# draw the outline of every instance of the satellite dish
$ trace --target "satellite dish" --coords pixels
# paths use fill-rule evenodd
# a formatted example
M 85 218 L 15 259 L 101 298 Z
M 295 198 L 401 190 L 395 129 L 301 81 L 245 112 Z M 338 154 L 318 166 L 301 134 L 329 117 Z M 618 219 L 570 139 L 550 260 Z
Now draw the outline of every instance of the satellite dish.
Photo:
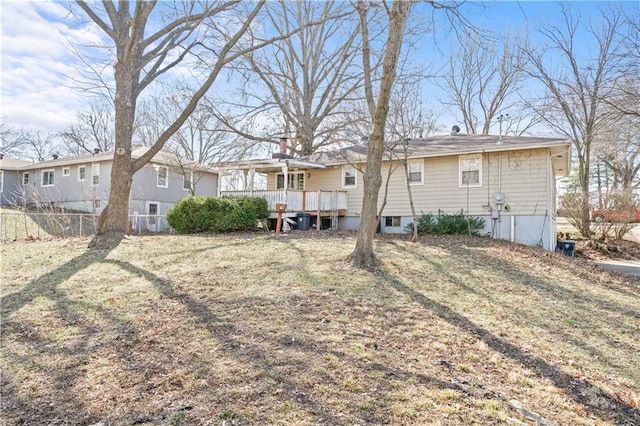
M 456 136 L 460 131 L 460 127 L 456 125 L 455 124 L 452 128 L 451 133 L 452 136 Z

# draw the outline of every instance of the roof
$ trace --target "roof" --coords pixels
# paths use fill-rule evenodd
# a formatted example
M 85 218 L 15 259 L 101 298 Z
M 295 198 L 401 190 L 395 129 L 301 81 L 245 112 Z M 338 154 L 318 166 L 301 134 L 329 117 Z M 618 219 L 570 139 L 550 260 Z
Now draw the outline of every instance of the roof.
M 58 166 L 66 166 L 76 164 L 94 163 L 104 161 L 113 161 L 114 151 L 107 151 L 94 154 L 86 154 L 75 156 L 61 157 L 54 159 L 33 163 L 30 161 L 25 161 L 23 165 L 15 166 L 23 170 L 51 168 Z M 175 155 L 167 151 L 160 150 L 153 158 L 151 162 L 160 164 L 171 165 L 176 165 Z M 132 158 L 138 158 L 144 154 L 150 147 L 138 147 L 133 149 L 132 154 Z M 205 165 L 194 163 L 196 165 L 195 169 L 198 170 L 213 172 L 212 168 Z M 2 168 L 5 168 L 4 163 L 7 159 L 1 160 Z M 188 167 L 192 167 L 194 165 L 189 163 Z M 22 160 L 13 160 L 17 162 Z
M 492 135 L 469 135 L 459 134 L 454 136 L 447 135 L 428 138 L 408 140 L 407 151 L 409 158 L 433 157 L 455 155 L 535 149 L 546 148 L 553 148 L 558 152 L 566 152 L 570 146 L 568 139 L 554 138 L 503 136 L 502 142 L 498 144 L 498 136 Z M 317 162 L 327 165 L 335 165 L 366 161 L 367 147 L 362 144 L 332 151 L 315 153 L 307 157 L 306 160 Z M 398 155 L 403 155 L 403 147 L 399 145 L 392 151 Z
M 270 159 L 261 159 L 236 161 L 212 164 L 215 170 L 219 171 L 232 170 L 254 170 L 263 173 L 281 171 L 284 166 L 295 168 L 307 169 L 320 168 L 325 168 L 325 165 L 315 162 L 308 161 L 300 158 L 272 158 Z
M 32 165 L 34 162 L 26 160 L 14 159 L 5 157 L 0 160 L 0 170 L 16 170 L 26 165 Z
M 549 149 L 554 171 L 557 175 L 566 176 L 570 170 L 570 140 L 562 138 L 552 138 L 513 136 L 503 136 L 500 141 L 497 135 L 475 135 L 457 134 L 418 139 L 409 139 L 407 145 L 408 158 L 426 158 L 456 155 L 505 152 L 535 149 Z M 337 150 L 325 152 L 318 152 L 301 159 L 327 165 L 327 166 L 366 162 L 367 149 L 366 145 L 355 145 Z M 404 157 L 403 147 L 399 145 L 391 149 L 398 158 Z

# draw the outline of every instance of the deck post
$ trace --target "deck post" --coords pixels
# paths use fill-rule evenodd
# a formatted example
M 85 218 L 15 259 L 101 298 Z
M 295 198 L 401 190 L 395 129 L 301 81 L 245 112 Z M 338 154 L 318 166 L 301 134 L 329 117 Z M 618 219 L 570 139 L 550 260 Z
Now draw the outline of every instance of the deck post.
M 253 196 L 254 186 L 255 168 L 250 168 L 249 171 L 249 177 L 250 181 L 249 183 L 250 195 Z
M 284 198 L 283 203 L 288 204 L 287 194 L 288 184 L 288 168 L 289 162 L 285 160 L 285 164 L 282 168 L 283 174 L 283 192 Z
M 317 217 L 316 222 L 316 230 L 319 231 L 321 230 L 321 202 L 322 197 L 321 196 L 322 191 L 318 190 L 316 194 Z
M 225 169 L 220 169 L 218 174 L 217 183 L 217 188 L 216 197 L 220 197 L 222 186 L 222 178 L 225 173 Z

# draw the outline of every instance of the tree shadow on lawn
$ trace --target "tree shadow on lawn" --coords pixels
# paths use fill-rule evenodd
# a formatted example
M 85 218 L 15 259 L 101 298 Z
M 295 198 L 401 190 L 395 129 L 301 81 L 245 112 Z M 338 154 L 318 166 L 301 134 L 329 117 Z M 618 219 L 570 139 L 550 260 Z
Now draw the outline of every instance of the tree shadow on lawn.
M 448 253 L 447 259 L 466 259 L 474 263 L 466 270 L 480 269 L 489 265 L 493 270 L 498 272 L 498 276 L 490 278 L 497 282 L 504 277 L 510 282 L 520 285 L 522 289 L 533 290 L 543 299 L 542 305 L 547 307 L 554 303 L 571 304 L 573 309 L 579 311 L 581 321 L 612 321 L 616 328 L 622 328 L 620 321 L 612 319 L 612 315 L 620 314 L 628 317 L 632 320 L 640 319 L 640 311 L 630 310 L 610 300 L 606 300 L 600 295 L 595 300 L 584 293 L 561 286 L 549 279 L 533 275 L 513 265 L 501 258 L 488 253 L 482 253 L 482 262 L 478 263 L 477 257 L 478 253 L 464 246 L 459 246 L 454 252 L 449 249 L 445 249 Z M 491 303 L 496 303 L 495 298 L 481 287 L 475 287 L 468 284 L 460 274 L 469 272 L 464 269 L 447 267 L 441 263 L 426 256 L 424 252 L 411 247 L 401 248 L 431 267 L 448 282 Z M 619 356 L 607 355 L 595 347 L 577 339 L 572 335 L 563 331 L 560 326 L 556 329 L 548 331 L 560 336 L 562 341 L 571 343 L 575 346 L 583 349 L 596 359 L 605 360 L 619 368 L 624 369 L 625 365 L 618 365 Z M 553 315 L 545 315 L 542 322 L 535 322 L 535 318 L 522 314 L 511 304 L 507 308 L 518 316 L 521 320 L 544 329 L 548 329 L 548 323 L 554 321 Z M 636 349 L 631 346 L 604 334 L 601 329 L 601 340 L 617 350 L 623 349 L 630 353 L 634 353 Z M 589 332 L 592 337 L 596 334 L 597 327 L 593 326 Z M 617 294 L 613 285 L 604 285 L 609 290 Z M 625 296 L 635 298 L 635 294 L 619 293 Z M 634 329 L 627 329 L 630 334 L 636 333 Z M 559 309 L 555 312 L 564 313 L 565 309 Z M 576 316 L 574 312 L 566 312 L 572 316 Z M 507 307 L 500 305 L 503 311 Z M 530 303 L 537 303 L 533 299 Z
M 345 418 L 343 413 L 334 412 L 320 401 L 308 396 L 315 390 L 311 386 L 295 379 L 293 375 L 284 377 L 277 369 L 282 366 L 283 359 L 275 357 L 270 351 L 248 341 L 233 337 L 225 325 L 226 321 L 215 315 L 209 306 L 195 299 L 187 293 L 178 291 L 169 280 L 161 278 L 150 272 L 123 261 L 109 261 L 132 273 L 142 275 L 157 288 L 162 295 L 185 306 L 190 314 L 234 357 L 254 366 L 267 377 L 275 378 L 281 386 L 288 390 L 282 398 L 288 399 L 293 403 L 299 403 L 312 414 L 320 417 L 322 423 L 337 425 L 352 424 L 352 420 Z M 458 385 L 421 374 L 412 373 L 376 363 L 369 363 L 368 370 L 382 372 L 387 378 L 392 377 L 413 378 L 419 383 L 442 389 L 451 389 L 463 392 L 469 392 Z M 281 336 L 267 339 L 276 347 L 285 349 L 293 347 L 302 348 L 307 355 L 305 359 L 320 357 L 324 354 L 331 354 L 343 357 L 348 355 L 336 352 L 329 344 L 315 341 L 299 342 Z M 311 371 L 312 367 L 304 361 L 287 358 L 285 364 L 295 366 L 296 371 L 302 373 Z M 366 422 L 381 422 L 376 413 L 360 412 Z M 352 359 L 355 364 L 358 359 Z
M 429 298 L 412 288 L 402 283 L 399 279 L 387 273 L 383 277 L 384 281 L 399 292 L 404 294 L 440 318 L 468 333 L 472 334 L 485 343 L 492 349 L 517 362 L 527 369 L 537 372 L 563 390 L 577 402 L 599 417 L 610 419 L 620 424 L 640 424 L 640 412 L 628 404 L 609 394 L 585 380 L 575 378 L 563 372 L 540 358 L 530 354 L 515 345 L 500 338 L 443 304 Z M 605 409 L 592 405 L 590 399 L 591 395 L 597 395 L 606 401 L 607 408 Z
M 77 273 L 96 263 L 104 261 L 111 251 L 117 247 L 117 243 L 101 249 L 90 249 L 78 256 L 68 261 L 62 265 L 32 281 L 20 290 L 0 298 L 0 316 L 5 319 L 12 313 L 18 310 L 38 297 L 41 296 L 49 298 L 60 298 L 56 288 Z
M 54 422 L 75 423 L 81 420 L 90 424 L 101 420 L 100 416 L 90 415 L 86 400 L 82 396 L 70 391 L 70 385 L 86 374 L 87 360 L 102 349 L 117 350 L 121 361 L 127 361 L 128 355 L 125 350 L 109 341 L 95 341 L 94 337 L 103 331 L 82 320 L 82 313 L 91 311 L 97 313 L 113 325 L 110 329 L 116 332 L 117 336 L 131 336 L 131 331 L 125 321 L 119 319 L 106 309 L 100 309 L 93 305 L 72 301 L 60 294 L 53 298 L 56 305 L 56 312 L 61 314 L 67 325 L 71 324 L 82 328 L 82 333 L 85 337 L 69 347 L 63 347 L 52 344 L 52 341 L 17 322 L 5 321 L 3 333 L 14 333 L 20 335 L 22 343 L 27 343 L 38 352 L 27 354 L 14 352 L 5 347 L 4 359 L 11 360 L 13 365 L 19 365 L 29 369 L 34 374 L 42 374 L 47 377 L 46 384 L 51 384 L 47 398 L 37 399 L 21 397 L 15 393 L 11 395 L 13 406 L 13 414 L 22 421 L 30 423 L 30 419 L 36 419 L 43 424 Z M 2 394 L 15 387 L 17 381 L 10 373 L 4 372 Z M 64 357 L 63 365 L 49 366 L 39 366 L 38 356 L 58 360 Z
M 535 291 L 538 296 L 545 300 L 545 307 L 553 303 L 560 303 L 568 309 L 557 309 L 561 315 L 565 313 L 587 327 L 591 327 L 589 334 L 593 336 L 599 335 L 601 340 L 613 349 L 625 349 L 630 353 L 635 353 L 637 349 L 615 339 L 606 333 L 605 327 L 598 327 L 596 321 L 602 322 L 606 325 L 611 325 L 614 329 L 623 330 L 632 335 L 637 333 L 637 328 L 623 321 L 640 321 L 640 295 L 618 292 L 614 284 L 608 283 L 594 283 L 593 288 L 603 287 L 612 293 L 618 293 L 639 302 L 635 304 L 636 309 L 624 306 L 614 300 L 608 295 L 601 293 L 592 293 L 590 288 L 580 291 L 555 282 L 551 279 L 534 275 L 491 252 L 482 252 L 482 260 L 490 264 L 493 269 L 510 281 L 519 283 L 523 288 Z M 561 333 L 563 341 L 570 341 L 578 347 L 582 347 L 596 358 L 605 359 L 613 359 L 613 355 L 606 355 L 597 349 L 559 330 L 553 330 L 554 333 Z M 455 253 L 451 252 L 452 256 L 470 257 L 479 253 L 465 247 L 460 247 Z M 552 314 L 546 320 L 551 321 Z M 546 324 L 539 324 L 544 329 Z
M 218 327 L 221 322 L 205 305 L 194 300 L 189 295 L 176 292 L 168 280 L 124 261 L 106 259 L 117 244 L 108 244 L 86 251 L 45 274 L 33 280 L 21 289 L 0 298 L 0 306 L 3 339 L 10 334 L 16 336 L 17 341 L 30 347 L 29 353 L 20 353 L 3 347 L 3 358 L 19 369 L 35 370 L 49 390 L 47 395 L 36 398 L 22 397 L 14 392 L 20 379 L 5 370 L 2 386 L 2 393 L 11 393 L 11 413 L 6 413 L 7 401 L 1 404 L 6 415 L 13 415 L 17 420 L 23 418 L 44 422 L 89 420 L 100 421 L 100 417 L 90 415 L 87 405 L 91 401 L 85 401 L 82 396 L 68 390 L 75 379 L 85 374 L 86 358 L 102 346 L 118 352 L 118 358 L 123 364 L 130 356 L 126 346 L 118 345 L 109 346 L 110 341 L 95 343 L 95 337 L 106 329 L 125 339 L 135 339 L 136 330 L 132 330 L 126 320 L 120 319 L 107 309 L 73 300 L 59 287 L 76 274 L 95 264 L 111 264 L 144 278 L 158 289 L 161 294 L 186 306 L 193 316 L 197 318 L 215 338 L 233 348 L 240 344 Z M 49 300 L 56 306 L 52 310 L 65 326 L 78 326 L 81 330 L 82 338 L 70 347 L 56 345 L 49 337 L 40 333 L 37 328 L 7 318 L 40 297 Z M 261 353 L 259 348 L 248 349 L 247 358 L 265 371 L 273 368 L 267 360 L 267 354 Z M 334 424 L 343 424 L 344 419 L 332 414 L 319 404 L 307 399 L 307 404 Z M 82 316 L 89 312 L 94 313 L 110 325 L 98 330 Z M 40 365 L 39 357 L 63 360 L 60 364 Z M 223 248 L 223 245 L 212 245 L 200 251 Z M 288 387 L 298 388 L 302 387 L 291 380 Z M 130 413 L 133 419 L 142 413 Z M 73 415 L 68 409 L 73 406 Z M 150 417 L 144 414 L 142 419 Z M 243 244 L 240 240 L 237 245 Z
M 26 341 L 38 350 L 52 357 L 66 355 L 74 361 L 63 370 L 55 369 L 45 372 L 49 377 L 55 391 L 63 395 L 65 404 L 74 406 L 78 411 L 82 411 L 83 401 L 75 395 L 68 392 L 68 383 L 79 373 L 82 362 L 76 355 L 80 352 L 86 352 L 81 350 L 82 343 L 71 349 L 50 346 L 51 342 L 37 332 L 9 319 L 10 315 L 41 296 L 54 302 L 57 311 L 63 318 L 66 324 L 81 327 L 88 336 L 100 331 L 79 320 L 73 306 L 86 305 L 70 300 L 58 287 L 72 276 L 96 263 L 102 262 L 117 245 L 113 245 L 100 250 L 89 250 L 27 284 L 23 289 L 2 297 L 0 301 L 0 315 L 2 326 L 2 341 L 7 333 L 14 333 L 20 336 L 22 341 Z M 60 404 L 46 404 L 46 408 L 40 407 L 30 399 L 25 399 L 14 394 L 11 398 L 22 413 L 27 415 L 30 413 L 42 419 L 55 420 L 65 419 L 67 414 L 59 410 Z M 11 352 L 8 348 L 3 346 L 4 358 L 9 359 L 15 364 L 27 365 L 31 364 L 30 368 L 37 369 L 35 361 L 32 357 Z M 3 372 L 2 394 L 14 387 L 11 372 Z M 114 317 L 113 322 L 119 322 Z

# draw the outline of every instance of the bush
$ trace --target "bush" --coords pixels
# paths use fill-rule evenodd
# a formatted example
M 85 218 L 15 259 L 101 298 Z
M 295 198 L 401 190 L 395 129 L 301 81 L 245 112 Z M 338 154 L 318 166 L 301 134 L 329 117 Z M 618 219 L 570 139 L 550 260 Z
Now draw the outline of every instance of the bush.
M 197 197 L 189 196 L 179 201 L 167 215 L 167 220 L 170 226 L 177 232 L 182 234 L 204 232 L 227 232 L 253 229 L 259 219 L 263 219 L 269 216 L 269 208 L 266 200 L 258 197 L 223 197 L 219 198 L 207 197 Z
M 416 219 L 418 234 L 438 234 L 442 235 L 467 234 L 478 236 L 480 231 L 484 228 L 485 222 L 481 217 L 470 216 L 468 217 L 461 213 L 454 215 L 447 215 L 447 214 L 435 216 L 431 213 L 422 215 Z M 413 233 L 413 224 L 409 224 L 404 228 L 408 233 Z

